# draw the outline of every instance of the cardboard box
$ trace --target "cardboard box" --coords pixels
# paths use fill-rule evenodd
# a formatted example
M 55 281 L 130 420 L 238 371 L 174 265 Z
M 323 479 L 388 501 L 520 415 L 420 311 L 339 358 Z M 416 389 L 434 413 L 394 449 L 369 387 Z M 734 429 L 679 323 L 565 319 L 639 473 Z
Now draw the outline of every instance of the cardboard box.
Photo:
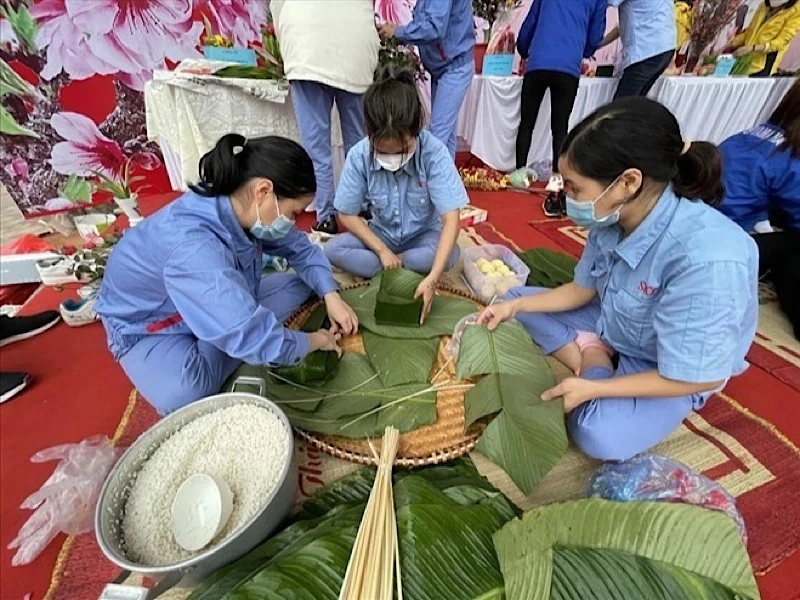
M 467 228 L 472 227 L 477 224 L 486 221 L 488 217 L 488 213 L 485 209 L 481 209 L 470 205 L 468 205 L 460 210 L 460 224 L 462 228 Z

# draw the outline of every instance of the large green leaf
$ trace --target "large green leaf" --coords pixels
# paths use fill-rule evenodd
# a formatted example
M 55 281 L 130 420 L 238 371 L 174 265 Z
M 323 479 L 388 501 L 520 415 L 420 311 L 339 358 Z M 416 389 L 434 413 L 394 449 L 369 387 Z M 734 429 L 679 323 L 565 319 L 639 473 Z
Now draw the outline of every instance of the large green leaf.
M 319 350 L 308 354 L 302 359 L 300 363 L 293 365 L 275 368 L 273 372 L 279 376 L 291 382 L 303 385 L 308 385 L 313 383 L 317 383 L 321 384 L 330 380 L 335 376 L 339 362 L 339 357 L 336 352 Z
M 362 336 L 365 350 L 370 361 L 384 386 L 393 386 L 411 383 L 423 383 L 429 381 L 433 364 L 436 358 L 439 344 L 439 340 L 435 338 L 411 340 L 400 340 L 377 335 L 368 331 L 364 330 Z
M 449 464 L 415 471 L 398 471 L 393 475 L 404 595 L 409 600 L 447 599 L 452 600 L 498 600 L 503 597 L 503 583 L 491 535 L 516 514 L 510 502 L 478 474 L 470 460 L 462 459 Z M 190 600 L 337 600 L 366 498 L 370 492 L 374 470 L 363 469 L 324 488 L 304 504 L 300 519 L 248 554 L 203 582 L 190 596 Z
M 495 331 L 490 331 L 486 326 L 476 325 L 467 326 L 462 335 L 460 343 L 457 368 L 457 376 L 462 379 L 490 373 L 500 373 L 514 375 L 524 375 L 544 370 L 549 373 L 549 367 L 529 335 L 520 324 L 513 322 L 502 323 Z
M 530 273 L 526 283 L 530 286 L 553 288 L 574 281 L 574 270 L 578 260 L 570 255 L 543 247 L 539 247 L 518 253 L 518 257 L 529 267 Z
M 402 339 L 418 339 L 437 338 L 444 335 L 451 335 L 456 325 L 460 319 L 478 310 L 478 305 L 471 301 L 439 295 L 435 296 L 431 305 L 431 310 L 421 327 L 411 327 L 384 325 L 379 325 L 375 319 L 376 296 L 379 290 L 380 275 L 367 286 L 361 286 L 342 291 L 340 294 L 342 298 L 357 314 L 361 328 L 386 337 Z
M 376 297 L 375 314 L 375 322 L 380 325 L 385 325 L 409 327 L 419 327 L 423 306 L 423 298 L 414 298 L 418 286 L 423 280 L 422 276 L 414 272 L 403 269 L 390 269 L 382 272 L 380 276 L 380 287 Z
M 725 514 L 690 505 L 653 502 L 620 503 L 598 499 L 592 499 L 545 506 L 525 514 L 522 518 L 509 523 L 493 537 L 504 578 L 508 600 L 610 600 L 627 599 L 758 600 L 759 594 L 747 553 L 735 522 Z
M 37 133 L 20 125 L 8 111 L 2 106 L 0 106 L 0 134 L 3 134 L 11 136 L 23 136 L 37 138 L 41 137 Z

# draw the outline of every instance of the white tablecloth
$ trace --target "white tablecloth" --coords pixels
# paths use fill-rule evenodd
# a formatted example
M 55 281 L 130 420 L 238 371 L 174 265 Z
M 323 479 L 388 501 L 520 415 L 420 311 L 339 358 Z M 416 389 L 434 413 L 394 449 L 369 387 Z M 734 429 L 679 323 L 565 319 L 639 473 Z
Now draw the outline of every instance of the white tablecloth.
M 272 81 L 242 80 L 219 80 L 212 78 L 189 78 L 166 71 L 156 71 L 154 78 L 145 85 L 145 101 L 148 138 L 160 144 L 172 187 L 176 191 L 186 190 L 187 184 L 197 182 L 199 160 L 223 135 L 233 132 L 249 137 L 268 135 L 280 135 L 300 142 L 300 137 L 291 101 L 287 96 L 286 84 Z M 334 170 L 337 177 L 343 163 L 343 147 L 338 115 L 334 107 L 332 133 L 332 144 L 334 152 Z
M 793 79 L 778 78 L 661 77 L 649 95 L 670 108 L 678 119 L 684 138 L 694 140 L 705 140 L 718 143 L 733 134 L 763 122 L 793 83 Z M 515 140 L 520 118 L 521 77 L 490 77 L 476 76 L 460 115 L 458 133 L 467 150 L 490 166 L 503 172 L 515 168 Z M 617 84 L 617 79 L 603 78 L 582 78 L 570 122 L 571 128 L 597 108 L 611 100 Z M 550 101 L 548 93 L 542 104 L 533 136 L 528 163 L 550 159 L 552 154 L 552 139 L 550 133 Z

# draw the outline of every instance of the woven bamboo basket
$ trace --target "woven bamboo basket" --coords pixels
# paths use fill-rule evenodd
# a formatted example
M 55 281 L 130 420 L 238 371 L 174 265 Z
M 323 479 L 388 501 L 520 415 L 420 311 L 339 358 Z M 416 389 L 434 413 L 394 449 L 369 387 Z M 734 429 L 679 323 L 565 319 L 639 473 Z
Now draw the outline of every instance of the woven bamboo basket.
M 478 421 L 465 431 L 465 416 L 464 399 L 468 389 L 443 390 L 437 393 L 437 420 L 432 424 L 401 434 L 394 466 L 411 468 L 443 463 L 472 452 L 486 424 Z M 369 445 L 370 441 L 376 448 L 380 448 L 380 439 L 371 440 L 324 435 L 295 428 L 298 436 L 316 448 L 335 457 L 361 464 L 372 465 L 376 463 Z M 451 337 L 443 336 L 440 340 L 437 356 L 431 371 L 431 378 L 438 373 L 437 382 L 449 381 L 458 384 L 475 382 L 456 379 L 456 362 L 447 358 L 444 350 Z M 317 301 L 304 306 L 288 319 L 287 326 L 294 329 L 300 328 L 322 301 Z M 477 311 L 482 304 L 473 296 L 450 286 L 440 285 L 437 289 L 437 294 L 475 301 Z M 343 339 L 342 346 L 345 351 L 365 354 L 361 333 Z M 350 287 L 364 287 L 367 282 Z

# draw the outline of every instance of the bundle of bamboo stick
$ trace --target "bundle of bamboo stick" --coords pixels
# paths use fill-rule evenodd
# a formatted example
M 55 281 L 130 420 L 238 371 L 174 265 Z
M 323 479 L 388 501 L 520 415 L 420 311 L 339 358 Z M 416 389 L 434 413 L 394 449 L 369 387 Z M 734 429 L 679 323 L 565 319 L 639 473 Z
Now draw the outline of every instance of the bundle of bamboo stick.
M 393 427 L 387 427 L 383 435 L 380 454 L 370 441 L 370 448 L 378 465 L 375 479 L 356 538 L 340 592 L 339 600 L 393 600 L 393 585 L 396 580 L 397 600 L 402 600 L 399 551 L 396 520 L 392 486 L 392 466 L 396 456 L 399 438 L 399 431 Z

